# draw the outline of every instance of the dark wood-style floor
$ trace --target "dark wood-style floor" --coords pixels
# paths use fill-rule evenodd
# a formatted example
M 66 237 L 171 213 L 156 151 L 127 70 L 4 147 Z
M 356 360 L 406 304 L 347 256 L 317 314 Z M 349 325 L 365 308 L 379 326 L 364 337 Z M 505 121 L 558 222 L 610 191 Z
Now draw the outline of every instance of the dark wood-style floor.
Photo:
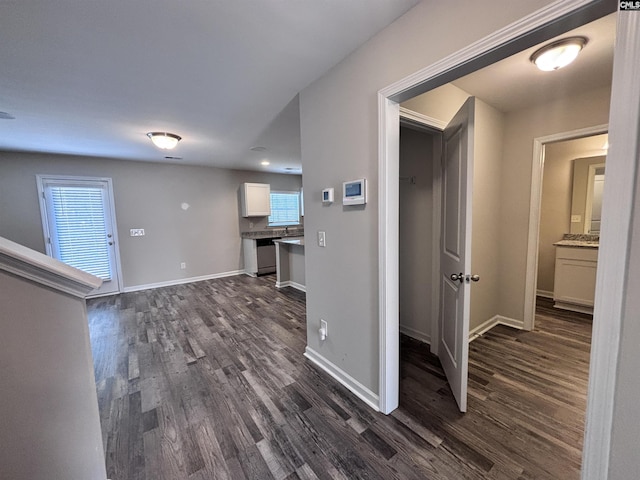
M 160 479 L 511 479 L 579 479 L 591 326 L 588 316 L 560 313 L 544 304 L 540 306 L 535 332 L 524 332 L 498 326 L 470 345 L 469 412 L 459 414 L 438 362 L 422 343 L 402 337 L 401 406 L 391 416 L 379 415 L 305 359 L 305 295 L 291 289 L 275 290 L 273 277 L 239 276 L 92 300 L 87 303 L 108 475 L 111 480 Z

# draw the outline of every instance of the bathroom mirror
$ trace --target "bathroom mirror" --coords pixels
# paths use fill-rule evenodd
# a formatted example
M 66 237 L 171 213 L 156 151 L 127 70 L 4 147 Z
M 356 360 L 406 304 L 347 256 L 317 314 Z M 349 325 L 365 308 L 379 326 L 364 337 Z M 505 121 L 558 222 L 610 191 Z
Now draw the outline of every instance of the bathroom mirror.
M 597 156 L 593 157 L 575 159 L 573 163 L 573 177 L 571 217 L 571 233 L 599 233 L 600 229 L 600 217 L 602 201 L 602 192 L 605 175 L 605 164 L 606 156 Z

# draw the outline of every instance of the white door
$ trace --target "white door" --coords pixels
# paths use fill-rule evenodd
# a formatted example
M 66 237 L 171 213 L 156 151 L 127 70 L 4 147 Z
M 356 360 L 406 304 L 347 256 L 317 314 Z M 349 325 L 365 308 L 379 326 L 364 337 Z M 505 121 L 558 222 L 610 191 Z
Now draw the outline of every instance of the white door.
M 91 296 L 114 294 L 120 291 L 115 224 L 112 197 L 111 179 L 90 179 L 73 177 L 37 176 L 46 249 L 48 255 L 74 267 L 92 274 L 104 280 L 102 286 L 91 292 Z
M 456 114 L 444 131 L 443 140 L 442 217 L 440 279 L 440 319 L 438 355 L 460 410 L 465 413 L 467 405 L 468 347 L 470 306 L 471 228 L 471 214 L 474 116 L 475 98 L 471 96 Z

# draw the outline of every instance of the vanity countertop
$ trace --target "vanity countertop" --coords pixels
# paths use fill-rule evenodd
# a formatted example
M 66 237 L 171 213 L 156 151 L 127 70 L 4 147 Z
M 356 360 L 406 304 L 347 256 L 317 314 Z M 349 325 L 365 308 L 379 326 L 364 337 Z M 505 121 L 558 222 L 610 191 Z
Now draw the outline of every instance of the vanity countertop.
M 559 241 L 553 244 L 555 246 L 574 247 L 581 248 L 599 248 L 599 234 L 564 234 L 562 240 Z

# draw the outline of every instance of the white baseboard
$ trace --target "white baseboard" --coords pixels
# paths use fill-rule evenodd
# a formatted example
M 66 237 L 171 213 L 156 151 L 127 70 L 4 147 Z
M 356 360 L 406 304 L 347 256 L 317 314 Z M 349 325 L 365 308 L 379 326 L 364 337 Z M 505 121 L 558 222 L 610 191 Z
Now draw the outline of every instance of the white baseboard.
M 344 371 L 307 346 L 305 350 L 304 356 L 344 386 L 374 410 L 379 412 L 379 396 L 367 388 Z
M 162 287 L 178 285 L 213 279 L 239 275 L 246 272 L 243 270 L 235 270 L 237 271 L 232 271 L 202 276 L 171 280 L 167 281 L 154 283 L 150 284 L 130 286 L 123 289 L 123 293 L 127 293 L 132 292 Z
M 507 317 L 496 315 L 476 327 L 469 332 L 469 340 L 470 342 L 481 336 L 494 327 L 500 324 L 513 328 L 520 329 L 524 329 L 524 323 L 522 320 L 518 320 Z
M 430 335 L 424 333 L 406 326 L 400 325 L 399 327 L 400 333 L 427 344 L 431 344 L 431 340 Z
M 537 289 L 539 290 L 536 290 L 536 295 L 541 297 L 546 298 L 553 299 L 554 297 L 554 293 L 551 291 L 541 290 Z
M 286 281 L 284 282 L 276 282 L 275 286 L 278 288 L 292 287 L 293 288 L 306 293 L 306 286 L 300 284 L 296 282 L 290 281 Z

